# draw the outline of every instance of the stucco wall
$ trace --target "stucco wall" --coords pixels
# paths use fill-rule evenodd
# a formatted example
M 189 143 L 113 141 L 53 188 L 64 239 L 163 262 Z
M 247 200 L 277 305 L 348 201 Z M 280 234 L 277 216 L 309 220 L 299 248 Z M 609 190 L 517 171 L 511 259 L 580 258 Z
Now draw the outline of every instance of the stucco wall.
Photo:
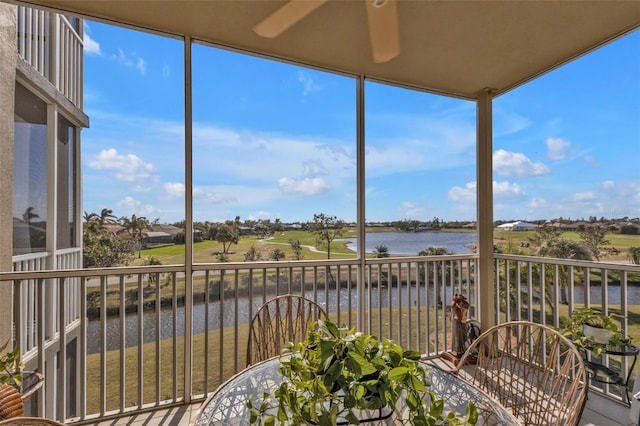
M 16 6 L 0 2 L 0 271 L 10 271 L 12 254 L 12 208 L 13 168 L 14 114 L 15 70 L 17 57 L 16 46 Z M 11 288 L 8 282 L 0 282 L 0 345 L 9 339 L 11 328 Z

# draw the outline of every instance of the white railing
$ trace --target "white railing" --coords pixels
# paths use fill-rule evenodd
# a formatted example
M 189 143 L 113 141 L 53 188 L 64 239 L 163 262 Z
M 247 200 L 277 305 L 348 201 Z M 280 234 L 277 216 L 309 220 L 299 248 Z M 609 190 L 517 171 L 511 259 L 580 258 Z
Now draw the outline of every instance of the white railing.
M 63 355 L 77 363 L 73 372 L 67 370 L 75 363 L 61 363 L 57 377 L 80 376 L 79 386 L 69 380 L 57 380 L 54 392 L 58 399 L 52 411 L 58 419 L 88 421 L 203 399 L 222 382 L 245 367 L 246 343 L 250 318 L 264 301 L 278 294 L 291 293 L 301 294 L 323 305 L 333 320 L 387 338 L 425 354 L 432 354 L 451 349 L 450 324 L 447 307 L 453 293 L 464 293 L 471 302 L 470 316 L 475 316 L 478 292 L 476 255 L 367 259 L 360 270 L 361 260 L 347 260 L 198 264 L 192 266 L 192 275 L 187 277 L 185 266 L 163 266 L 82 270 L 0 273 L 0 286 L 12 281 L 15 287 L 35 280 L 34 306 L 38 320 L 49 290 L 61 300 L 75 291 L 80 302 L 79 323 L 75 334 L 64 328 L 58 331 L 58 341 L 66 343 L 76 341 L 77 353 Z M 612 300 L 615 276 L 622 270 L 621 290 L 628 287 L 627 274 L 640 272 L 638 267 L 590 262 L 586 263 L 518 256 L 496 255 L 496 284 L 502 297 L 496 299 L 499 321 L 529 319 L 553 325 L 562 313 L 582 301 L 578 287 L 597 287 L 596 293 L 607 294 L 610 310 L 619 305 Z M 568 288 L 569 305 L 550 306 L 541 301 L 559 293 L 565 272 L 574 278 Z M 607 277 L 599 288 L 592 276 L 578 285 L 579 269 L 585 267 Z M 38 322 L 34 325 L 16 324 L 19 329 L 30 327 L 44 333 L 45 324 Z M 41 388 L 39 398 L 43 401 L 55 400 Z M 609 393 L 616 399 L 615 390 L 605 388 L 594 391 Z M 361 315 L 358 319 L 358 300 L 362 300 Z M 504 304 L 500 300 L 513 300 L 517 305 Z M 57 322 L 68 321 L 64 314 Z M 596 304 L 592 294 L 590 304 Z
M 65 16 L 23 6 L 17 6 L 17 47 L 18 55 L 49 81 L 78 108 L 83 109 L 83 40 Z
M 76 278 L 67 278 L 67 284 L 61 287 L 65 304 L 64 315 L 60 323 L 59 306 L 56 292 L 58 286 L 46 285 L 44 279 L 31 279 L 16 281 L 14 285 L 14 315 L 17 319 L 15 323 L 24 325 L 15 329 L 16 341 L 20 347 L 23 354 L 27 359 L 36 355 L 33 351 L 39 346 L 38 319 L 39 311 L 38 302 L 42 300 L 42 310 L 40 314 L 44 320 L 40 323 L 43 327 L 43 341 L 47 344 L 56 338 L 61 326 L 68 327 L 80 318 L 80 307 L 79 292 L 80 280 Z M 13 256 L 13 271 L 34 272 L 50 269 L 49 260 L 50 252 L 41 252 L 37 253 Z M 56 264 L 58 269 L 80 269 L 82 265 L 82 251 L 78 247 L 56 251 Z
M 82 110 L 83 106 L 83 40 L 64 15 L 55 15 L 58 29 L 57 48 L 58 57 L 57 64 L 57 79 L 55 82 L 56 88 L 68 98 L 75 105 Z
M 72 324 L 80 318 L 80 291 L 81 279 L 77 278 L 67 278 L 66 283 L 63 287 L 64 293 L 64 298 L 66 302 L 66 308 L 63 313 L 64 317 L 63 325 L 67 327 Z M 82 268 L 82 250 L 78 248 L 68 248 L 70 249 L 58 250 L 56 254 L 56 268 L 60 270 L 73 270 Z
M 17 6 L 17 46 L 19 55 L 30 65 L 42 75 L 49 80 L 50 72 L 49 66 L 50 60 L 49 35 L 50 31 L 49 24 L 49 13 L 42 10 L 30 8 L 22 6 Z

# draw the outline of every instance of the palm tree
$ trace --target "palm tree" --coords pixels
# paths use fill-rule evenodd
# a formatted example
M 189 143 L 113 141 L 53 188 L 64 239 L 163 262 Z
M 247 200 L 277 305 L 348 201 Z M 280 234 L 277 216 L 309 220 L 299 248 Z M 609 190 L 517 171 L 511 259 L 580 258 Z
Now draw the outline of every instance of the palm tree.
M 386 258 L 390 256 L 389 250 L 387 246 L 383 245 L 378 245 L 373 251 L 374 256 L 377 258 Z
M 105 208 L 103 208 L 98 218 L 99 222 L 103 227 L 104 225 L 108 219 L 116 219 L 116 215 L 113 215 L 113 210 Z
M 223 254 L 228 254 L 231 244 L 238 244 L 239 240 L 238 234 L 231 224 L 224 224 L 219 226 L 216 233 L 215 240 L 223 244 Z
M 150 228 L 148 220 L 144 217 L 138 217 L 133 213 L 130 219 L 124 216 L 120 218 L 121 225 L 123 226 L 125 231 L 134 239 L 138 248 L 138 257 L 141 258 L 141 252 L 143 236 L 143 231 Z M 103 213 L 105 210 L 103 208 Z
M 85 211 L 83 215 L 83 218 L 84 220 L 87 224 L 97 219 L 97 217 L 98 217 L 96 213 L 89 213 Z
M 23 214 L 23 222 L 27 224 L 30 224 L 32 219 L 36 218 L 40 218 L 38 214 L 34 213 L 34 207 L 28 207 Z

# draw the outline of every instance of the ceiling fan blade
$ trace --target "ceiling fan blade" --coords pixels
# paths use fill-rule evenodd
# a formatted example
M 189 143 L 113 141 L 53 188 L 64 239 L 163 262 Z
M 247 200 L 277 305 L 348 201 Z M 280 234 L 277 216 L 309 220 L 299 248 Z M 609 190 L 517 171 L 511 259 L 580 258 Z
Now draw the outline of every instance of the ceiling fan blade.
M 382 63 L 390 60 L 397 56 L 400 52 L 400 48 L 398 22 L 397 7 L 396 0 L 366 0 L 370 39 L 374 63 Z
M 323 4 L 328 0 L 290 0 L 262 21 L 253 27 L 253 31 L 262 37 L 271 38 L 275 38 Z

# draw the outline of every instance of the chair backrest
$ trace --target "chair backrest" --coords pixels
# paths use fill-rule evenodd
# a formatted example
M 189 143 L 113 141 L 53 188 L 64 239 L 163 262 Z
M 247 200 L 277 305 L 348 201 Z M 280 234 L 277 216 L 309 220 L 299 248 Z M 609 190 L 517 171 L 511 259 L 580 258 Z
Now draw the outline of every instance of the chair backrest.
M 567 426 L 578 425 L 586 400 L 588 389 L 588 377 L 582 357 L 573 343 L 557 331 L 547 326 L 525 321 L 514 321 L 495 326 L 480 335 L 465 352 L 455 370 L 463 379 L 483 390 L 507 408 L 526 425 L 550 425 Z
M 0 384 L 0 420 L 3 420 L 24 415 L 24 404 L 21 393 L 14 387 L 8 384 Z
M 329 319 L 326 313 L 315 301 L 296 295 L 289 294 L 278 296 L 266 302 L 256 313 L 251 321 L 247 349 L 247 366 L 280 354 L 283 345 L 288 342 L 296 343 L 305 339 L 310 324 L 319 319 Z
M 14 426 L 22 425 L 29 426 L 64 426 L 64 424 L 56 421 L 40 417 L 16 417 L 4 421 L 0 421 L 0 426 L 5 426 L 9 425 Z

